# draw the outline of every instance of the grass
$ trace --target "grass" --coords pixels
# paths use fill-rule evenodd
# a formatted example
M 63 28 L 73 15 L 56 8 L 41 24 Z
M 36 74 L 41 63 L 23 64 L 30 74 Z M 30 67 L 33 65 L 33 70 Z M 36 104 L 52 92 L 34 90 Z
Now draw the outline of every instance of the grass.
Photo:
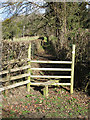
M 31 112 L 27 110 L 24 111 L 22 111 L 22 114 L 25 114 Z
M 10 113 L 11 114 L 15 113 L 15 111 L 11 110 Z
M 20 99 L 20 101 L 24 102 L 25 100 L 24 99 Z
M 30 94 L 25 96 L 28 98 L 31 97 L 32 96 L 34 96 Z

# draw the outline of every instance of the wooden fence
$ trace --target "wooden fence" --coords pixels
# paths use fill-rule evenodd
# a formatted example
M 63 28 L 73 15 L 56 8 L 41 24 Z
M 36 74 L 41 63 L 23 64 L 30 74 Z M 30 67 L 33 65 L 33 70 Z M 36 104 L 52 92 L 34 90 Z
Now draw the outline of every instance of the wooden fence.
M 75 54 L 75 45 L 73 45 L 72 50 L 72 61 L 49 61 L 31 60 L 31 43 L 30 43 L 28 51 L 28 58 L 20 60 L 20 61 L 25 62 L 23 61 L 28 61 L 28 65 L 20 67 L 14 68 L 9 70 L 5 70 L 0 72 L 0 76 L 5 75 L 3 74 L 8 74 L 6 75 L 10 77 L 7 79 L 3 79 L 3 77 L 0 81 L 0 82 L 4 83 L 8 81 L 14 81 L 21 78 L 26 77 L 28 77 L 28 79 L 24 81 L 13 84 L 8 86 L 3 86 L 1 89 L 0 87 L 0 91 L 2 91 L 13 88 L 26 84 L 27 84 L 27 89 L 29 93 L 30 89 L 31 84 L 32 85 L 39 86 L 37 85 L 41 86 L 45 86 L 43 90 L 45 96 L 48 96 L 48 86 L 51 85 L 64 85 L 68 86 L 66 85 L 70 86 L 70 91 L 71 95 L 73 93 L 74 77 L 74 70 Z M 44 75 L 46 76 L 35 75 L 31 75 L 31 71 L 34 71 L 32 70 L 39 71 L 64 71 L 70 71 L 71 73 L 71 75 L 69 76 L 52 76 L 48 75 L 50 76 Z M 69 68 L 31 68 L 31 64 L 33 63 L 40 63 L 44 64 L 42 63 L 59 64 L 69 64 L 72 66 Z M 70 79 L 70 83 L 59 83 L 59 81 L 53 80 L 45 82 L 33 82 L 32 83 L 31 78 L 56 78 L 54 79 L 58 78 L 56 79 L 61 78 L 68 78 Z M 9 74 L 15 72 L 23 70 L 26 70 L 26 68 L 28 72 L 26 73 L 14 76 L 9 76 Z M 19 60 L 12 60 L 8 62 L 11 64 L 15 62 L 19 62 Z

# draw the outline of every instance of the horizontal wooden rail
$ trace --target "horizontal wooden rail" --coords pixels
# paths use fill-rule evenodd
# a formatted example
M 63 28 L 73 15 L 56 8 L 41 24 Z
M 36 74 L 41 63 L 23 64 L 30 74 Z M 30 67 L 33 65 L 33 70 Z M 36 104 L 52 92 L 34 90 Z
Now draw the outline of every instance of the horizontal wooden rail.
M 6 86 L 7 87 L 0 88 L 0 92 L 6 90 L 17 87 L 23 85 L 30 83 L 30 85 L 39 85 L 43 86 L 48 85 L 71 85 L 71 83 L 54 83 L 52 82 L 51 84 L 43 82 L 42 83 L 38 82 L 40 83 L 35 83 L 31 82 L 28 80 L 20 82 L 19 82 L 12 85 Z
M 39 85 L 43 86 L 48 85 L 46 84 L 48 83 L 43 82 L 39 83 L 41 82 L 37 83 L 31 82 L 30 85 Z M 49 85 L 71 85 L 71 83 L 50 83 L 52 84 L 48 84 Z
M 31 70 L 36 70 L 49 71 L 71 71 L 71 69 L 67 68 L 31 68 Z
M 9 64 L 7 63 L 11 64 L 19 62 L 24 62 L 29 61 L 33 63 L 51 63 L 64 64 L 72 64 L 72 61 L 49 61 L 37 60 L 31 60 L 27 58 L 23 59 L 19 59 L 21 60 L 17 59 L 16 59 L 9 61 L 5 62 L 7 61 L 4 61 L 3 64 Z
M 24 85 L 30 82 L 31 81 L 27 80 L 25 81 L 19 82 L 12 85 L 7 86 L 2 88 L 0 88 L 0 92 L 8 89 L 14 88 L 19 86 Z
M 18 71 L 27 69 L 31 66 L 28 65 L 26 66 L 19 67 L 11 69 L 10 68 L 10 72 L 17 72 Z M 8 70 L 5 70 L 1 72 L 0 71 L 0 75 L 6 74 L 10 73 L 9 72 Z
M 16 68 L 10 70 L 10 72 L 14 72 L 27 69 L 31 66 L 28 65 L 26 66 L 24 66 Z
M 42 82 L 36 83 L 38 82 L 34 83 L 36 82 L 30 82 L 30 85 L 45 85 L 43 86 L 47 85 L 51 85 L 55 83 L 54 79 L 53 81 Z
M 3 70 L 5 71 L 0 72 L 0 76 L 4 74 L 6 74 L 10 72 L 7 70 Z
M 72 61 L 42 61 L 34 60 L 29 61 L 32 63 L 50 63 L 63 64 L 72 64 Z
M 31 77 L 30 74 L 26 74 L 28 73 L 24 74 L 23 74 L 15 76 L 10 77 L 10 79 L 9 80 L 4 78 L 3 77 L 0 81 L 1 82 L 13 81 L 19 79 L 30 76 L 32 79 L 33 78 L 71 78 L 71 76 L 41 76 L 37 75 L 39 76 L 35 75 L 37 76 L 31 75 Z
M 15 59 L 8 61 L 3 61 L 3 63 L 4 65 L 9 63 L 10 64 L 21 62 L 25 62 L 30 60 L 27 58 L 24 59 Z
M 40 70 L 45 71 L 43 70 L 52 71 L 71 71 L 71 69 L 67 68 L 31 68 L 31 70 Z M 13 72 L 18 72 L 16 71 L 24 70 L 30 68 L 30 66 L 29 65 L 25 66 L 16 68 L 10 69 L 10 73 Z M 0 75 L 7 74 L 9 73 L 9 71 L 7 70 L 3 70 L 5 71 L 0 72 Z
M 2 78 L 0 81 L 0 82 L 4 82 L 11 81 L 22 78 L 30 76 L 30 74 L 20 74 L 22 75 L 13 76 L 8 80 L 9 79 Z
M 71 76 L 41 76 L 37 75 L 39 76 L 35 75 L 36 76 L 32 75 L 29 77 L 34 78 L 71 78 Z

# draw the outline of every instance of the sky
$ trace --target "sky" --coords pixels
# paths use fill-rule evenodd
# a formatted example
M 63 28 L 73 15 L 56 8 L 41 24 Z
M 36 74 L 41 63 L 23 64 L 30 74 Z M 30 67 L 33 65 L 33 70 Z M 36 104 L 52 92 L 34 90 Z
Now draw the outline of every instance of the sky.
M 6 13 L 0 14 L 0 22 L 1 20 L 2 22 L 5 18 L 12 17 L 10 16 L 12 15 L 8 14 L 8 10 Z M 43 3 L 43 0 L 26 0 L 29 1 L 34 2 Z M 14 1 L 14 2 L 18 0 L 0 0 L 0 4 L 2 2 L 12 1 L 10 2 Z M 46 10 L 41 10 L 41 13 L 44 13 L 45 11 Z M 0 13 L 4 10 L 5 9 L 0 9 Z M 55 1 L 63 1 L 61 0 L 52 0 Z M 85 0 L 87 1 L 89 2 L 90 0 Z M 51 0 L 46 0 L 49 1 L 53 1 Z M 23 0 L 19 0 L 17 1 L 21 1 Z M 71 0 L 66 0 L 69 1 Z M 78 0 L 74 0 L 76 1 Z M 83 0 L 81 0 L 83 1 L 85 1 Z
M 8 10 L 6 13 L 0 14 L 0 22 L 1 21 L 2 21 L 6 18 L 8 18 L 12 16 L 13 15 L 8 14 Z M 33 1 L 38 3 L 42 3 L 44 1 L 42 0 L 26 0 L 29 1 L 33 2 Z M 0 0 L 0 4 L 2 2 L 7 2 L 8 0 Z M 41 13 L 44 13 L 45 11 L 46 10 L 41 10 Z M 0 13 L 3 11 L 4 11 L 4 9 L 0 9 Z M 9 1 L 13 2 L 11 1 L 15 1 L 14 2 L 18 0 L 9 0 Z M 19 0 L 17 1 L 21 1 L 23 0 Z M 13 11 L 12 12 L 13 14 Z
M 2 14 L 0 14 L 0 21 L 2 21 L 9 15 L 5 13 L 4 13 Z M 2 9 L 1 11 L 0 9 L 0 13 L 4 10 Z

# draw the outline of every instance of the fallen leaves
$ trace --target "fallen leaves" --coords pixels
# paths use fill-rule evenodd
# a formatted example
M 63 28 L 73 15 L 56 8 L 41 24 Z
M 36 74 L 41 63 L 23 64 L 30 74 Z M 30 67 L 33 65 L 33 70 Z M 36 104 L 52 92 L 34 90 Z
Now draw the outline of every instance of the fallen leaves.
M 43 113 L 45 113 L 45 110 L 42 110 Z
M 67 117 L 71 116 L 76 117 L 76 116 L 79 117 L 77 116 L 81 117 L 78 115 L 84 116 L 88 114 L 88 101 L 86 95 L 85 98 L 79 96 L 83 95 L 81 94 L 76 94 L 76 93 L 72 95 L 68 94 L 70 93 L 63 92 L 63 95 L 60 91 L 64 91 L 62 90 L 60 90 L 56 88 L 53 92 L 53 89 L 49 90 L 50 92 L 49 91 L 49 96 L 50 97 L 46 98 L 40 94 L 40 95 L 39 97 L 39 92 L 33 93 L 33 95 L 27 95 L 27 97 L 25 97 L 25 94 L 23 98 L 19 98 L 18 102 L 14 102 L 18 104 L 10 104 L 10 101 L 7 106 L 5 105 L 4 107 L 6 111 L 7 112 L 3 111 L 3 115 L 6 117 L 7 116 L 9 117 L 15 115 L 13 116 L 17 117 L 15 116 L 20 117 L 20 115 L 24 114 L 26 116 L 27 114 L 27 116 L 31 114 L 32 113 L 38 116 L 41 114 L 46 114 L 47 117 L 50 114 L 51 117 L 55 115 L 51 113 L 55 113 L 56 117 L 63 117 L 64 119 L 65 115 Z M 6 99 L 5 102 L 7 102 Z M 60 92 L 60 94 L 58 93 Z M 18 100 L 18 97 L 17 98 Z M 84 99 L 81 99 L 82 98 Z M 85 112 L 82 112 L 83 111 Z

